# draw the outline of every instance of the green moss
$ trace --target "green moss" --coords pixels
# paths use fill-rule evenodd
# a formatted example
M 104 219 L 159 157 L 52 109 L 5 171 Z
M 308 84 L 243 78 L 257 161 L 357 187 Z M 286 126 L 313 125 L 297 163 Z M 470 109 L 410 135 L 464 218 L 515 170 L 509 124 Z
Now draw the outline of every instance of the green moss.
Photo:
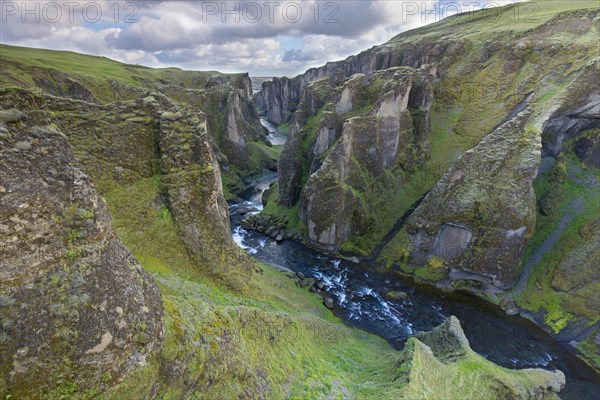
M 289 122 L 288 122 L 278 125 L 277 130 L 286 134 L 289 134 Z
M 222 180 L 223 186 L 224 196 L 227 201 L 231 201 L 235 199 L 237 194 L 241 193 L 246 187 L 246 185 L 243 180 L 237 172 L 232 169 L 230 169 L 222 173 Z
M 468 348 L 465 353 L 449 362 L 434 356 L 429 348 L 414 337 L 408 340 L 399 367 L 399 373 L 408 372 L 407 384 L 404 391 L 404 398 L 411 399 L 494 399 L 519 398 L 532 387 L 545 388 L 549 379 L 545 372 L 540 370 L 531 372 L 526 374 L 521 371 L 511 370 L 499 367 Z
M 283 219 L 287 218 L 288 222 L 286 228 L 294 232 L 300 232 L 303 228 L 299 216 L 300 208 L 299 203 L 289 209 L 280 205 L 278 201 L 279 197 L 279 191 L 277 186 L 269 191 L 269 196 L 267 199 L 267 203 L 262 213 L 262 215 L 277 217 Z
M 443 269 L 430 266 L 431 265 L 427 265 L 422 267 L 416 267 L 414 270 L 414 275 L 417 279 L 425 281 L 433 282 L 438 281 L 446 277 L 446 273 Z
M 119 236 L 127 247 L 138 259 L 149 272 L 175 272 L 183 276 L 192 277 L 198 277 L 198 267 L 194 266 L 187 256 L 186 250 L 177 233 L 176 227 L 168 210 L 165 205 L 156 205 L 160 190 L 161 181 L 160 176 L 144 179 L 136 183 L 120 187 L 104 194 L 113 218 L 113 224 Z
M 249 165 L 250 169 L 258 172 L 261 176 L 265 171 L 276 171 L 277 167 L 277 162 L 280 157 L 284 146 L 269 146 L 263 143 L 257 142 L 248 143 L 249 152 L 250 150 Z
M 584 355 L 587 362 L 593 367 L 597 370 L 600 370 L 600 346 L 596 341 L 597 335 L 600 335 L 600 329 L 596 329 L 589 335 L 587 339 L 577 344 L 577 349 Z
M 531 267 L 531 273 L 525 289 L 515 297 L 520 307 L 536 312 L 540 309 L 544 311 L 544 322 L 556 333 L 565 328 L 568 322 L 577 318 L 585 318 L 592 323 L 598 320 L 597 309 L 591 307 L 594 303 L 587 302 L 594 297 L 593 291 L 600 288 L 588 275 L 595 273 L 586 267 L 587 262 L 575 261 L 576 268 L 560 273 L 560 267 L 572 259 L 576 260 L 580 257 L 586 257 L 582 251 L 590 239 L 581 234 L 582 228 L 588 225 L 600 215 L 600 205 L 596 202 L 597 191 L 595 187 L 583 184 L 588 177 L 598 178 L 598 171 L 585 169 L 574 157 L 569 156 L 564 163 L 559 163 L 552 169 L 538 178 L 534 185 L 538 202 L 542 202 L 548 194 L 559 191 L 554 205 L 555 211 L 550 215 L 545 215 L 538 211 L 535 233 L 526 246 L 522 254 L 523 263 L 527 264 L 530 259 L 553 233 L 559 231 L 560 236 L 553 246 L 544 253 L 539 262 Z M 571 282 L 583 282 L 582 286 L 567 290 L 560 279 L 561 275 L 567 273 Z M 569 178 L 568 175 L 577 176 L 581 183 Z M 561 232 L 561 221 L 569 221 Z M 574 212 L 574 204 L 580 204 L 579 209 Z

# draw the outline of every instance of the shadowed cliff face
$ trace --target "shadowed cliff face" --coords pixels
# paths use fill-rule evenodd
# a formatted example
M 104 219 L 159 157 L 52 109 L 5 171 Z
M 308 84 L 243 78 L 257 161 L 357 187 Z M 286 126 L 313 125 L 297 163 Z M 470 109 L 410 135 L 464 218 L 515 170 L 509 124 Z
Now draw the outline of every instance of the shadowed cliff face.
M 263 83 L 263 91 L 256 96 L 268 117 L 274 116 L 290 125 L 290 135 L 279 164 L 279 206 L 277 214 L 300 215 L 300 222 L 294 226 L 311 246 L 331 252 L 368 258 L 376 254 L 378 263 L 450 290 L 461 289 L 485 295 L 514 312 L 523 312 L 554 333 L 565 332 L 564 338 L 600 365 L 593 353 L 597 350 L 596 300 L 591 289 L 599 280 L 585 267 L 597 259 L 597 246 L 591 244 L 590 226 L 595 226 L 599 210 L 593 193 L 597 191 L 600 117 L 598 106 L 598 10 L 585 3 L 562 4 L 541 2 L 536 20 L 514 21 L 514 6 L 507 6 L 493 22 L 481 13 L 460 16 L 400 35 L 385 44 L 340 61 L 307 71 L 295 78 Z M 578 284 L 576 290 L 565 282 L 565 270 L 572 271 L 574 282 L 589 276 L 591 285 Z M 562 259 L 568 253 L 568 260 L 583 260 L 579 268 Z M 519 278 L 523 281 L 517 289 L 510 291 Z M 281 90 L 282 82 L 295 90 Z M 568 297 L 574 289 L 579 296 Z
M 268 120 L 274 123 L 279 124 L 289 120 L 290 116 L 295 110 L 300 99 L 300 92 L 301 88 L 297 81 L 284 77 L 282 78 L 275 78 L 271 81 L 263 82 L 261 91 L 254 96 L 255 101 L 258 108 L 265 111 Z
M 0 98 L 3 109 L 0 113 L 0 168 L 2 177 L 0 185 L 0 305 L 2 318 L 0 350 L 1 364 L 0 391 L 18 397 L 39 396 L 66 381 L 84 388 L 104 388 L 118 381 L 129 371 L 145 363 L 147 357 L 161 345 L 163 334 L 162 316 L 163 310 L 159 291 L 153 280 L 129 251 L 125 249 L 114 233 L 108 208 L 80 164 L 76 162 L 71 146 L 44 112 L 35 112 L 41 104 L 37 98 L 21 92 L 20 101 L 30 102 L 32 109 L 10 107 L 16 105 L 5 93 Z
M 541 146 L 539 133 L 526 128 L 530 113 L 524 111 L 483 139 L 478 145 L 461 156 L 416 209 L 407 222 L 407 231 L 414 246 L 411 255 L 411 262 L 420 266 L 433 257 L 438 257 L 452 267 L 490 278 L 493 285 L 503 288 L 509 288 L 519 275 L 519 255 L 525 243 L 531 236 L 535 227 L 536 203 L 532 183 L 536 176 L 539 164 Z

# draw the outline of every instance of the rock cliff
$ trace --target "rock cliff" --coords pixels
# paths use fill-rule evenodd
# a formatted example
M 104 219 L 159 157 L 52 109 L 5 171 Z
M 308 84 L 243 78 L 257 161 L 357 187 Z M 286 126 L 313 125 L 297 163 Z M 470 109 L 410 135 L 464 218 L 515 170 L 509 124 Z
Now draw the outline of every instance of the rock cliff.
M 536 207 L 535 195 L 532 184 L 537 174 L 540 160 L 541 146 L 541 134 L 527 127 L 529 113 L 524 111 L 480 141 L 478 145 L 464 153 L 452 166 L 411 215 L 405 226 L 413 246 L 410 263 L 423 266 L 431 257 L 438 257 L 451 268 L 465 271 L 490 279 L 492 285 L 505 289 L 511 287 L 519 275 L 520 253 L 535 229 Z
M 329 251 L 336 251 L 352 234 L 360 235 L 367 231 L 374 217 L 365 208 L 360 193 L 368 192 L 372 186 L 371 182 L 379 181 L 386 172 L 396 167 L 402 170 L 408 170 L 422 164 L 427 157 L 428 109 L 431 105 L 432 93 L 428 77 L 416 70 L 404 67 L 397 69 L 393 68 L 372 75 L 368 78 L 363 74 L 354 75 L 341 87 L 326 111 L 330 113 L 327 117 L 322 118 L 309 148 L 306 165 L 311 167 L 305 173 L 309 177 L 302 191 L 301 204 L 301 220 L 307 225 L 307 239 L 311 245 Z M 336 127 L 337 121 L 348 115 L 356 115 L 345 120 L 338 139 L 335 134 L 341 130 Z M 280 191 L 282 198 L 291 197 Z
M 52 387 L 73 383 L 81 388 L 106 388 L 123 378 L 127 372 L 145 364 L 146 358 L 161 346 L 163 336 L 162 303 L 157 286 L 135 258 L 116 237 L 106 203 L 100 196 L 80 163 L 76 161 L 71 147 L 63 134 L 44 113 L 15 108 L 15 104 L 4 93 L 0 99 L 3 109 L 0 113 L 0 166 L 2 177 L 0 188 L 0 295 L 1 303 L 0 352 L 1 362 L 0 391 L 18 397 L 44 397 Z

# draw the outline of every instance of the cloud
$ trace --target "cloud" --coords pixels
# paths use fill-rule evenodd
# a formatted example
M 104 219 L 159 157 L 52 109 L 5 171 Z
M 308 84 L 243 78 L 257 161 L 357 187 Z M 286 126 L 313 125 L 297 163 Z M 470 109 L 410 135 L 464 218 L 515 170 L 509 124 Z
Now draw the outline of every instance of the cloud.
M 378 1 L 374 0 L 318 1 L 289 0 L 269 1 L 131 1 L 107 2 L 80 0 L 70 9 L 65 6 L 68 2 L 44 1 L 33 2 L 24 18 L 23 2 L 2 1 L 2 42 L 19 45 L 77 51 L 150 66 L 175 66 L 191 69 L 217 69 L 226 72 L 248 71 L 254 75 L 292 75 L 333 60 L 341 59 L 377 44 L 383 43 L 400 32 L 439 20 L 443 14 L 442 9 L 451 10 L 451 0 L 423 1 Z M 474 1 L 458 3 L 459 9 L 466 11 L 473 8 Z M 56 3 L 60 8 L 60 18 L 57 18 Z M 480 0 L 481 7 L 490 0 Z M 496 4 L 509 2 L 496 0 Z

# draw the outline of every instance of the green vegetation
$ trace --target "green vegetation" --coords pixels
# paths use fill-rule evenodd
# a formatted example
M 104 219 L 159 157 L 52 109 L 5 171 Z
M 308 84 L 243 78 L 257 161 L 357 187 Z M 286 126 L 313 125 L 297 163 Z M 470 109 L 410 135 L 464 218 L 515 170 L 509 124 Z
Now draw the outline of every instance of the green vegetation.
M 149 88 L 158 87 L 159 81 L 174 85 L 202 89 L 211 78 L 220 77 L 236 82 L 241 79 L 241 75 L 227 75 L 214 71 L 200 72 L 186 71 L 176 68 L 155 69 L 142 66 L 125 64 L 103 57 L 92 56 L 66 51 L 58 51 L 11 46 L 2 44 L 0 48 L 0 64 L 2 71 L 0 75 L 0 85 L 4 88 L 14 86 L 31 88 L 50 93 L 58 91 L 66 95 L 70 91 L 77 96 L 84 96 L 88 93 L 103 103 L 119 100 L 135 99 Z M 54 80 L 48 87 L 40 86 L 41 78 L 46 78 L 48 71 L 54 71 Z M 67 78 L 74 78 L 80 85 L 69 86 Z
M 263 143 L 257 142 L 248 143 L 249 152 L 250 150 L 249 165 L 250 169 L 257 171 L 277 171 L 277 162 L 283 149 L 283 146 L 269 146 Z
M 289 134 L 289 122 L 288 122 L 278 125 L 277 130 L 286 134 Z
M 352 220 L 353 233 L 340 249 L 343 254 L 355 254 L 368 257 L 392 227 L 409 209 L 412 204 L 433 187 L 458 158 L 476 145 L 517 110 L 529 109 L 531 113 L 524 132 L 537 134 L 555 111 L 568 112 L 568 107 L 579 107 L 590 95 L 589 86 L 596 87 L 598 50 L 598 9 L 595 1 L 549 1 L 524 3 L 452 17 L 438 23 L 400 34 L 382 47 L 367 51 L 344 66 L 358 72 L 380 62 L 381 55 L 396 57 L 407 64 L 425 58 L 429 61 L 421 69 L 434 75 L 433 102 L 429 114 L 431 125 L 424 146 L 428 151 L 423 164 L 409 162 L 389 168 L 382 178 L 375 179 L 354 159 L 351 165 L 363 187 L 335 184 L 336 173 L 328 173 L 324 189 L 337 188 L 340 195 L 349 191 L 360 205 L 360 216 L 348 215 Z M 600 290 L 597 267 L 600 256 L 593 246 L 600 238 L 592 232 L 599 230 L 597 196 L 599 175 L 590 149 L 597 148 L 598 129 L 578 134 L 579 143 L 564 143 L 565 149 L 553 174 L 568 174 L 568 178 L 557 180 L 547 172 L 534 183 L 538 210 L 535 231 L 522 253 L 522 264 L 527 265 L 535 253 L 541 253 L 541 259 L 529 265 L 524 273 L 528 280 L 508 295 L 522 308 L 543 317 L 538 322 L 552 332 L 560 332 L 568 326 L 588 326 L 597 322 L 600 309 L 596 293 Z M 409 265 L 412 248 L 406 229 L 401 229 L 382 250 L 378 261 L 388 268 L 410 274 L 420 280 L 434 282 L 444 278 L 445 270 L 430 262 L 419 268 Z M 365 117 L 396 81 L 390 79 L 372 80 L 370 85 L 360 85 L 361 79 L 366 81 L 383 72 L 379 71 L 369 77 L 359 74 L 348 78 L 344 85 L 353 87 L 352 109 L 340 118 Z M 303 125 L 303 171 L 302 186 L 306 184 L 314 137 L 325 116 L 322 110 Z M 485 225 L 496 224 L 502 217 L 502 210 L 472 208 L 472 213 Z M 578 346 L 590 361 L 600 349 L 589 338 Z M 519 166 L 503 165 L 501 174 L 519 170 Z M 483 296 L 484 285 L 473 284 L 471 290 Z M 506 183 L 497 175 L 496 187 L 501 191 Z M 454 287 L 465 287 L 472 284 L 461 280 Z M 490 295 L 496 303 L 503 298 Z M 340 85 L 334 92 L 338 94 L 343 90 Z M 526 225 L 531 226 L 534 221 L 530 217 Z M 311 92 L 306 99 L 318 97 Z M 411 142 L 403 142 L 405 147 L 412 146 Z M 282 214 L 286 210 L 269 210 Z M 337 99 L 330 95 L 326 102 Z M 584 78 L 590 70 L 592 78 Z
M 161 397 L 167 399 L 184 397 L 210 399 L 232 398 L 244 393 L 251 398 L 267 392 L 269 398 L 322 398 L 352 393 L 364 398 L 373 398 L 384 393 L 384 398 L 398 398 L 399 385 L 392 383 L 393 366 L 397 355 L 383 340 L 343 326 L 321 305 L 317 297 L 295 287 L 292 281 L 269 267 L 263 266 L 265 273 L 256 279 L 257 291 L 250 297 L 242 297 L 223 291 L 209 282 L 186 281 L 172 275 L 156 275 L 163 294 L 165 309 L 166 334 L 164 349 L 144 367 L 123 383 L 106 393 L 101 398 L 127 397 L 145 398 L 157 382 L 161 382 Z M 174 364 L 181 365 L 181 374 L 175 378 L 160 374 Z
M 240 93 L 249 82 L 244 74 L 223 74 L 213 71 L 186 71 L 175 68 L 157 69 L 122 63 L 105 58 L 68 52 L 0 45 L 0 88 L 5 89 L 16 87 L 28 89 L 40 94 L 48 94 L 100 104 L 122 109 L 109 116 L 102 112 L 98 113 L 88 109 L 81 111 L 75 119 L 71 110 L 54 111 L 52 116 L 60 120 L 61 128 L 66 122 L 72 129 L 68 130 L 76 148 L 89 151 L 79 157 L 90 157 L 89 150 L 96 147 L 92 153 L 102 151 L 105 146 L 124 146 L 123 131 L 127 132 L 131 140 L 141 140 L 132 149 L 152 151 L 155 145 L 152 135 L 131 134 L 138 130 L 146 132 L 155 129 L 156 117 L 141 109 L 136 101 L 152 92 L 148 98 L 158 102 L 164 107 L 162 95 L 168 96 L 170 105 L 196 107 L 195 112 L 200 116 L 205 115 L 209 128 L 208 132 L 229 167 L 229 176 L 223 176 L 227 199 L 233 199 L 245 186 L 242 179 L 261 175 L 265 169 L 274 170 L 281 149 L 267 148 L 263 138 L 258 116 L 249 99 L 244 98 Z M 245 141 L 247 148 L 242 148 L 229 137 L 229 131 L 236 131 Z M 111 168 L 106 159 L 100 159 L 97 169 Z M 179 115 L 176 111 L 167 110 L 164 114 L 165 118 Z M 110 174 L 102 172 L 102 179 L 110 180 Z M 189 149 L 190 143 L 183 143 L 182 149 Z M 116 124 L 119 129 L 109 129 Z
M 271 190 L 267 199 L 267 203 L 262 213 L 264 215 L 283 218 L 287 218 L 287 223 L 286 228 L 294 232 L 301 232 L 303 228 L 299 216 L 300 209 L 298 204 L 293 207 L 288 209 L 280 205 L 278 201 L 279 197 L 279 192 L 277 184 L 272 190 Z
M 531 266 L 531 273 L 525 290 L 521 293 L 516 293 L 517 304 L 521 307 L 535 312 L 544 308 L 544 322 L 556 333 L 565 328 L 568 322 L 578 318 L 586 318 L 590 325 L 600 320 L 598 316 L 599 306 L 593 299 L 600 289 L 600 284 L 596 270 L 599 254 L 585 245 L 597 239 L 597 228 L 599 223 L 600 207 L 597 201 L 597 187 L 586 184 L 587 179 L 600 179 L 600 172 L 596 169 L 590 170 L 570 155 L 564 163 L 559 162 L 549 171 L 539 177 L 534 184 L 539 205 L 548 193 L 557 192 L 550 216 L 538 211 L 535 234 L 524 249 L 522 256 L 523 264 L 527 264 L 536 252 L 545 249 L 539 262 Z M 548 249 L 544 244 L 556 231 L 559 235 Z
M 119 236 L 147 270 L 153 273 L 162 291 L 165 309 L 166 335 L 164 348 L 141 369 L 124 382 L 100 397 L 105 398 L 123 397 L 145 398 L 157 382 L 161 383 L 161 398 L 179 398 L 186 396 L 208 398 L 232 398 L 243 392 L 251 397 L 263 389 L 272 398 L 319 398 L 353 393 L 362 398 L 382 398 L 376 394 L 387 393 L 386 398 L 397 398 L 400 386 L 391 381 L 397 354 L 381 339 L 344 326 L 322 305 L 318 297 L 296 287 L 293 281 L 271 267 L 261 266 L 264 272 L 253 279 L 251 294 L 242 295 L 227 291 L 200 274 L 197 268 L 187 256 L 169 213 L 155 203 L 160 185 L 159 178 L 154 177 L 111 191 L 106 196 Z M 176 379 L 165 372 L 175 365 L 181 365 L 184 371 Z M 263 387 L 254 387 L 259 381 Z
M 194 265 L 187 256 L 185 248 L 178 235 L 176 227 L 168 210 L 164 205 L 157 205 L 156 200 L 159 196 L 160 184 L 160 176 L 143 179 L 134 184 L 120 187 L 109 192 L 104 195 L 113 217 L 113 225 L 122 241 L 148 271 L 166 273 L 176 273 L 180 276 L 191 279 L 200 277 L 199 268 Z
M 483 357 L 469 349 L 454 362 L 444 362 L 432 354 L 429 348 L 415 338 L 410 338 L 405 347 L 405 352 L 411 353 L 409 379 L 403 399 L 496 399 L 517 398 L 518 387 L 544 386 L 546 377 L 542 371 L 535 371 L 529 375 L 525 375 L 518 371 L 503 369 L 489 362 Z

